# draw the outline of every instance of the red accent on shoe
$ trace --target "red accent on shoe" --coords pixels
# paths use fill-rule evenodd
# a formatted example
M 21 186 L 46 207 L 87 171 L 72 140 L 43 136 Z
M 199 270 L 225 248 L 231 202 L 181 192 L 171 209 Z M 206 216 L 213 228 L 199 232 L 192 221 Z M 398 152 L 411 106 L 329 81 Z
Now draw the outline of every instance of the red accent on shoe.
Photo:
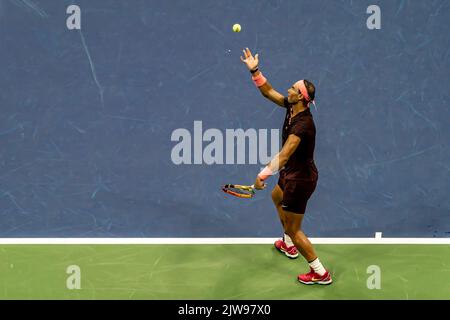
M 298 277 L 298 281 L 304 284 L 310 285 L 312 284 L 316 284 L 327 285 L 332 283 L 332 279 L 330 274 L 327 270 L 324 275 L 321 276 L 315 272 L 312 268 L 310 268 L 310 272 L 305 274 L 300 274 Z
M 279 251 L 283 253 L 288 257 L 292 259 L 294 259 L 298 257 L 298 251 L 295 246 L 290 246 L 289 248 L 283 239 L 278 239 L 274 244 L 275 248 Z

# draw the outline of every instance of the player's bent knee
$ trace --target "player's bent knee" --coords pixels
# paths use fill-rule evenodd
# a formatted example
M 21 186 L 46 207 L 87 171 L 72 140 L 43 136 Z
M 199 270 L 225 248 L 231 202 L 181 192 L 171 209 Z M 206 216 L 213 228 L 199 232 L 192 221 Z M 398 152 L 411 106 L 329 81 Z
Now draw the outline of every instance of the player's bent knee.
M 281 206 L 282 200 L 282 194 L 279 190 L 275 189 L 273 189 L 271 194 L 273 203 L 274 203 L 276 207 Z

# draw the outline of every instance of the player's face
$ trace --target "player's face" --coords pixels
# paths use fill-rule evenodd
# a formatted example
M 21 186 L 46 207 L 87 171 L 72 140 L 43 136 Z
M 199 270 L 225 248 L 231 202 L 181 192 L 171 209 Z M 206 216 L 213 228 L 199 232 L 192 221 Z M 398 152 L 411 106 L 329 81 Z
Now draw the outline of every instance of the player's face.
M 294 86 L 291 86 L 288 90 L 288 102 L 291 103 L 296 103 L 300 101 L 300 95 L 297 90 L 296 90 Z

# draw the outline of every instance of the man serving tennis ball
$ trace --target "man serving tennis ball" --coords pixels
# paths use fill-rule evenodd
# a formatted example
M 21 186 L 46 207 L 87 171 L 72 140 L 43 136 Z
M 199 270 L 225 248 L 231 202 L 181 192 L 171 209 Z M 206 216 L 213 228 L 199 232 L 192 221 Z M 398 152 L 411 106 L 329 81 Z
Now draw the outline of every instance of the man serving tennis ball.
M 248 48 L 243 50 L 245 58 L 241 56 L 241 60 L 246 64 L 252 75 L 252 79 L 263 96 L 280 106 L 287 109 L 282 132 L 282 149 L 257 176 L 253 187 L 260 190 L 265 188 L 264 181 L 272 175 L 279 171 L 280 176 L 277 184 L 272 191 L 272 199 L 274 203 L 284 230 L 283 238 L 275 242 L 275 247 L 290 258 L 298 258 L 298 250 L 308 262 L 311 272 L 297 276 L 300 282 L 306 284 L 331 284 L 332 280 L 329 272 L 324 268 L 316 254 L 312 245 L 306 236 L 301 230 L 301 226 L 308 200 L 316 188 L 318 177 L 318 172 L 314 162 L 314 155 L 316 128 L 309 108 L 310 104 L 314 104 L 315 88 L 313 84 L 307 80 L 300 80 L 293 84 L 287 91 L 287 98 L 273 88 L 258 68 L 259 59 L 257 53 L 254 57 Z

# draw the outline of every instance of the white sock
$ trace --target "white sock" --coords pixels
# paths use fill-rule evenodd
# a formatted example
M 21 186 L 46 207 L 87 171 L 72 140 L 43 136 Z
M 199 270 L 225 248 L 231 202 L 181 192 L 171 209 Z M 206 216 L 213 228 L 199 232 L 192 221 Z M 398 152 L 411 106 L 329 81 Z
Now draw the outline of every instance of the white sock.
M 294 246 L 294 245 L 291 238 L 285 233 L 284 236 L 284 240 L 287 246 L 289 247 Z
M 315 272 L 321 276 L 323 276 L 326 272 L 325 268 L 324 268 L 319 259 L 320 258 L 316 258 L 315 260 L 309 263 L 309 265 Z

